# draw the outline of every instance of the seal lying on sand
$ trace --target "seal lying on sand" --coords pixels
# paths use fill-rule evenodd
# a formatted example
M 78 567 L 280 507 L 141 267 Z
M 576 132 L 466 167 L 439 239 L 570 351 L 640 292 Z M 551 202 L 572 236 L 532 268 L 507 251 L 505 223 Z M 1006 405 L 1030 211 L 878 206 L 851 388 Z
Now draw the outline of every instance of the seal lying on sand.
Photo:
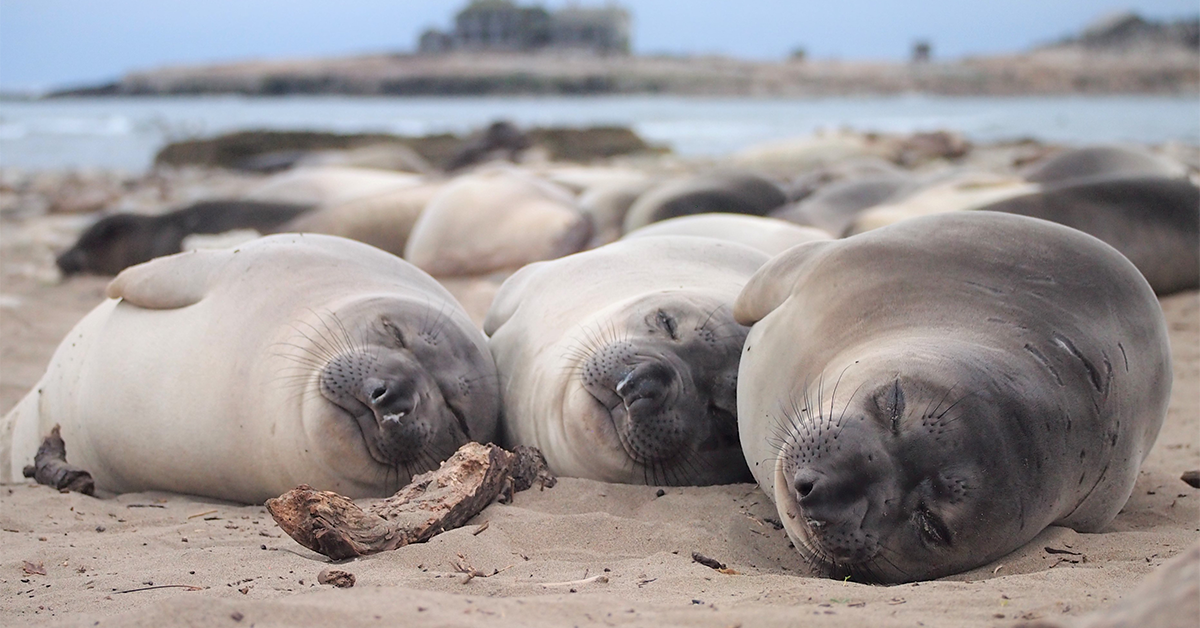
M 310 210 L 312 205 L 234 200 L 203 201 L 163 215 L 148 215 L 121 213 L 102 218 L 87 229 L 72 247 L 58 256 L 56 263 L 64 276 L 82 273 L 114 275 L 126 268 L 155 258 L 180 252 L 185 238 L 193 234 L 217 234 L 240 229 L 252 229 L 262 232 L 269 231 Z
M 935 578 L 980 566 L 1023 545 L 1052 523 L 1092 532 L 1108 524 L 1125 503 L 1166 414 L 1172 377 L 1164 317 L 1151 288 L 1128 260 L 1094 237 L 1044 221 L 984 211 L 918 218 L 847 239 L 801 245 L 771 260 L 748 284 L 734 307 L 738 322 L 752 325 L 739 370 L 738 407 L 740 436 L 752 473 L 779 509 L 781 521 L 800 552 L 820 574 L 880 582 L 899 582 Z
M 1039 183 L 1059 183 L 1097 177 L 1107 178 L 1116 176 L 1133 177 L 1185 178 L 1188 170 L 1183 165 L 1153 154 L 1142 148 L 1129 146 L 1091 146 L 1067 151 L 1036 163 L 1027 168 L 1023 177 L 1028 181 Z
M 842 180 L 822 187 L 800 201 L 783 206 L 772 211 L 770 216 L 798 224 L 816 227 L 836 235 L 843 234 L 861 211 L 880 204 L 901 193 L 907 187 L 915 184 L 910 177 L 889 173 Z
M 624 219 L 624 231 L 628 232 L 660 220 L 701 213 L 736 213 L 762 216 L 788 201 L 781 188 L 766 178 L 750 173 L 712 173 L 667 181 L 652 188 L 637 198 L 629 208 Z
M 369 194 L 338 204 L 318 207 L 280 227 L 280 232 L 306 232 L 340 236 L 366 243 L 398 256 L 403 255 L 411 231 L 428 202 L 446 185 L 441 182 L 428 182 Z
M 1140 270 L 1157 294 L 1164 295 L 1200 287 L 1200 188 L 1185 178 L 1174 179 L 1159 177 L 1114 178 L 1090 177 L 1051 187 L 1034 193 L 1021 195 L 984 206 L 978 209 L 1035 217 L 1073 227 L 1100 239 L 1120 251 Z
M 467 441 L 493 439 L 499 408 L 494 366 L 484 338 L 446 291 L 431 278 L 399 259 L 363 244 L 330 236 L 285 234 L 256 240 L 237 249 L 182 253 L 127 269 L 108 286 L 109 299 L 86 316 L 61 343 L 40 383 L 5 417 L 0 434 L 0 481 L 13 481 L 33 458 L 43 436 L 60 423 L 71 462 L 91 472 L 99 488 L 117 492 L 167 490 L 255 504 L 304 483 L 354 497 L 391 495 L 415 473 L 429 470 Z
M 555 474 L 613 482 L 678 485 L 702 485 L 750 480 L 737 440 L 735 409 L 737 361 L 747 329 L 734 323 L 730 308 L 736 294 L 768 256 L 749 247 L 707 238 L 666 236 L 621 241 L 587 252 L 528 266 L 504 282 L 483 325 L 497 364 L 504 400 L 504 437 L 508 445 L 539 446 Z
M 706 213 L 659 221 L 626 234 L 623 239 L 677 235 L 707 237 L 739 243 L 755 248 L 772 257 L 795 245 L 812 241 L 833 239 L 829 233 L 813 227 L 800 226 L 780 219 L 738 214 Z
M 592 236 L 591 219 L 577 209 L 569 192 L 554 184 L 540 180 L 512 168 L 497 167 L 457 178 L 439 191 L 429 202 L 411 230 L 404 254 L 404 258 L 436 277 L 483 275 L 499 271 L 513 271 L 530 262 L 560 257 L 581 250 Z

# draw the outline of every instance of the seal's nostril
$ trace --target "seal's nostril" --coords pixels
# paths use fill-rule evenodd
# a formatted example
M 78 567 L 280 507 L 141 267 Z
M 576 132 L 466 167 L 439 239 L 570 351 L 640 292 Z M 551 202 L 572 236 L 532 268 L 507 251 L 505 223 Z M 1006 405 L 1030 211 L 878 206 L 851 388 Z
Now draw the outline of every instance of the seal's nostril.
M 387 394 L 387 388 L 382 386 L 378 386 L 372 391 L 370 395 L 371 401 L 377 403 Z
M 664 396 L 671 384 L 672 375 L 666 366 L 655 362 L 639 364 L 623 378 L 615 387 L 617 394 L 628 404 L 641 399 L 657 399 Z
M 813 494 L 816 485 L 820 479 L 820 475 L 815 471 L 808 469 L 802 469 L 797 471 L 793 479 L 793 486 L 801 501 Z

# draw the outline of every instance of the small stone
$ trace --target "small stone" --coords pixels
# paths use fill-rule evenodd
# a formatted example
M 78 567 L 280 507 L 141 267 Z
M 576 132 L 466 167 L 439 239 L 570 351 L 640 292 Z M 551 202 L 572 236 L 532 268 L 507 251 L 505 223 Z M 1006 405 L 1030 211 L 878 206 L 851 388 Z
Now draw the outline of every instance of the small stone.
M 353 587 L 356 582 L 355 576 L 351 573 L 341 570 L 327 568 L 323 570 L 318 574 L 317 579 L 320 584 L 326 584 L 341 588 L 346 588 Z

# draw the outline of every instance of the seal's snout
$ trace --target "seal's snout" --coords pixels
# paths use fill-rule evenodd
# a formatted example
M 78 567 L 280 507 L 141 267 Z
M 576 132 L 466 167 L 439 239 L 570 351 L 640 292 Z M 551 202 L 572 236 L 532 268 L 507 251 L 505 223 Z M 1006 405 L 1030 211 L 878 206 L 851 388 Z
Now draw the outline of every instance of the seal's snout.
M 56 264 L 64 276 L 68 276 L 82 272 L 85 261 L 85 254 L 77 248 L 73 248 L 56 257 Z
M 842 562 L 863 562 L 871 559 L 877 551 L 878 543 L 866 529 L 866 518 L 870 508 L 869 487 L 853 481 L 840 481 L 836 478 L 807 467 L 800 469 L 793 474 L 791 485 L 793 496 L 799 506 L 799 513 L 812 541 L 821 548 L 823 552 Z
M 397 421 L 413 412 L 416 408 L 419 397 L 412 382 L 404 380 L 387 380 L 380 378 L 371 377 L 365 379 L 363 385 L 363 396 L 367 404 L 381 419 L 384 423 Z
M 655 361 L 640 363 L 616 384 L 615 389 L 627 408 L 638 402 L 643 402 L 643 405 L 655 407 L 659 406 L 665 401 L 673 380 L 672 372 L 664 365 Z

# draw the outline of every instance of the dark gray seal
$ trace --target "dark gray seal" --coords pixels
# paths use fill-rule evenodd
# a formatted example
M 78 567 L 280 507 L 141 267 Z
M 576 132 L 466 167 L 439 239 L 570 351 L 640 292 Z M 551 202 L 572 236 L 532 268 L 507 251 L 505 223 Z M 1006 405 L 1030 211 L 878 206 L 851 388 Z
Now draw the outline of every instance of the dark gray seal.
M 909 176 L 888 173 L 864 176 L 832 183 L 817 190 L 803 200 L 785 205 L 769 213 L 771 217 L 782 219 L 800 225 L 816 227 L 836 236 L 840 235 L 846 231 L 860 212 L 891 199 L 913 184 Z
M 314 207 L 306 205 L 239 200 L 213 200 L 199 202 L 162 215 L 119 213 L 102 218 L 85 230 L 73 246 L 58 256 L 56 263 L 64 276 L 83 273 L 106 275 L 115 275 L 126 268 L 155 258 L 180 252 L 185 238 L 193 234 L 217 234 L 240 229 L 253 229 L 265 234 Z
M 1172 376 L 1166 326 L 1154 293 L 1130 262 L 1112 248 L 1084 233 L 1044 221 L 989 212 L 962 212 L 913 219 L 842 240 L 801 245 L 773 259 L 756 274 L 735 303 L 736 320 L 753 326 L 745 345 L 738 378 L 739 431 L 748 462 L 761 487 L 774 500 L 789 536 L 817 574 L 886 583 L 935 578 L 980 566 L 1018 548 L 1052 523 L 1091 533 L 1106 526 L 1125 503 L 1167 412 Z
M 1140 148 L 1120 146 L 1092 146 L 1069 150 L 1036 163 L 1025 169 L 1023 178 L 1034 183 L 1052 184 L 1098 177 L 1145 177 L 1182 178 L 1186 176 L 1186 168 Z
M 1200 287 L 1200 189 L 1189 180 L 1154 177 L 1123 178 L 1089 178 L 1049 187 L 1037 192 L 1021 195 L 984 206 L 978 209 L 1039 218 L 1072 227 L 1098 238 L 1121 252 L 1137 267 L 1157 294 L 1164 295 Z
M 764 177 L 750 173 L 723 172 L 700 175 L 663 182 L 642 194 L 629 208 L 624 219 L 624 229 L 626 233 L 660 220 L 701 213 L 735 213 L 762 216 L 785 203 L 787 199 L 780 187 Z
M 500 289 L 484 323 L 504 394 L 503 430 L 506 446 L 529 445 L 541 448 L 554 474 L 611 482 L 663 485 L 706 485 L 750 480 L 737 438 L 735 390 L 738 359 L 747 329 L 732 321 L 731 304 L 745 282 L 768 257 L 760 251 L 739 244 L 701 237 L 661 236 L 622 241 L 556 260 L 531 264 L 510 277 Z

